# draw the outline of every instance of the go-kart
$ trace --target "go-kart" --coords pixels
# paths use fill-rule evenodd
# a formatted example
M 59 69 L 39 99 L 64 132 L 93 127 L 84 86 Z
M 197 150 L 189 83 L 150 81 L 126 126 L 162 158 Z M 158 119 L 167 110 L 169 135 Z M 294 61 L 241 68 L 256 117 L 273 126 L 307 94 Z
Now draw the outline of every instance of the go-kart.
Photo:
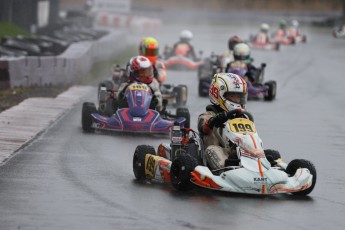
M 271 101 L 275 99 L 276 95 L 277 87 L 276 81 L 271 80 L 264 83 L 263 84 L 264 76 L 264 72 L 266 65 L 265 63 L 262 63 L 260 68 L 252 68 L 248 69 L 240 63 L 238 64 L 240 65 L 233 65 L 228 71 L 231 73 L 233 73 L 245 78 L 247 85 L 248 97 L 249 101 L 251 99 L 260 99 L 260 97 L 264 97 L 262 98 L 267 101 Z M 251 78 L 248 78 L 247 75 L 251 76 Z
M 201 58 L 195 59 L 191 58 L 193 57 L 186 56 L 179 54 L 174 53 L 174 51 L 171 47 L 167 46 L 166 46 L 164 50 L 164 64 L 168 69 L 177 70 L 196 70 L 199 66 L 203 64 L 204 62 Z M 200 52 L 200 57 L 202 54 L 202 52 Z
M 271 42 L 273 43 L 277 43 L 285 45 L 295 45 L 296 41 L 295 37 L 291 36 L 281 36 L 273 34 L 271 38 Z
M 186 85 L 181 84 L 176 86 L 177 85 L 169 84 L 160 84 L 157 82 L 159 88 L 162 94 L 162 98 L 167 100 L 168 106 L 175 106 L 173 107 L 181 106 L 185 106 L 187 102 L 188 93 L 188 89 Z M 105 87 L 107 91 L 112 90 L 113 90 L 117 91 L 122 83 L 128 82 L 128 78 L 126 74 L 126 69 L 122 68 L 117 64 L 111 67 L 112 77 L 109 79 L 101 81 L 98 86 L 98 102 L 100 99 L 100 91 L 101 87 Z
M 204 97 L 208 96 L 210 86 L 212 79 L 213 76 L 217 73 L 221 72 L 222 67 L 221 67 L 224 56 L 222 55 L 216 55 L 213 52 L 209 58 L 205 58 L 204 63 L 204 64 L 199 66 L 198 71 L 198 81 L 199 79 L 198 88 L 198 92 L 199 96 Z
M 140 181 L 157 181 L 169 183 L 177 190 L 185 191 L 191 189 L 196 185 L 208 189 L 229 192 L 250 194 L 267 195 L 282 193 L 289 193 L 296 195 L 305 196 L 312 192 L 316 183 L 316 170 L 314 166 L 310 161 L 302 159 L 296 159 L 287 164 L 282 160 L 278 151 L 272 150 L 263 150 L 262 146 L 262 142 L 256 130 L 251 113 L 239 110 L 234 110 L 227 113 L 228 118 L 238 115 L 245 115 L 246 118 L 237 118 L 226 121 L 224 128 L 213 129 L 215 134 L 229 151 L 234 151 L 236 158 L 227 159 L 223 168 L 213 170 L 208 167 L 202 139 L 196 132 L 188 128 L 181 129 L 179 125 L 174 126 L 171 133 L 171 144 L 160 144 L 157 150 L 157 155 L 153 146 L 145 145 L 140 145 L 136 147 L 133 158 L 133 169 L 136 179 Z
M 93 132 L 96 130 L 102 130 L 153 133 L 169 133 L 171 128 L 175 122 L 182 126 L 189 127 L 190 125 L 190 116 L 188 108 L 177 108 L 176 115 L 172 114 L 166 110 L 166 101 L 163 105 L 163 109 L 161 111 L 157 111 L 153 108 L 156 106 L 152 102 L 153 97 L 151 88 L 145 84 L 133 82 L 129 85 L 125 91 L 125 101 L 117 100 L 116 92 L 113 90 L 108 90 L 104 87 L 101 87 L 100 94 L 100 103 L 97 111 L 95 104 L 90 102 L 84 102 L 82 109 L 82 127 L 85 132 Z
M 341 27 L 335 27 L 332 32 L 333 37 L 338 38 L 345 38 L 345 27 L 343 26 L 339 26 Z
M 280 49 L 280 43 L 278 42 L 259 42 L 256 40 L 256 36 L 253 34 L 252 33 L 249 37 L 249 41 L 247 43 L 251 48 L 263 50 L 270 50 L 279 51 Z

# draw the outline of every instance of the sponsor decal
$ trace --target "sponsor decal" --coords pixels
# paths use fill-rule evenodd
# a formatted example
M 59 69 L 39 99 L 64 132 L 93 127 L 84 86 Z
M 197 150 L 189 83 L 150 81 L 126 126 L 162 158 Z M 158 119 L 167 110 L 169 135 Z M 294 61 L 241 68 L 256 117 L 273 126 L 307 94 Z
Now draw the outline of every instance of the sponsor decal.
M 264 177 L 257 177 L 252 179 L 255 181 L 253 181 L 255 185 L 256 184 L 266 184 L 268 182 L 268 178 Z

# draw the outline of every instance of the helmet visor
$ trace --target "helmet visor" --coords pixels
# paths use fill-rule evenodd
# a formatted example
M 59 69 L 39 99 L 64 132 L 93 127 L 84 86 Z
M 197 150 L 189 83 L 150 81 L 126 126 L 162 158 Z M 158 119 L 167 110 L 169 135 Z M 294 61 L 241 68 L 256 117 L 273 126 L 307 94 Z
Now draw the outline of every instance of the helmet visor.
M 158 48 L 145 48 L 145 56 L 158 56 L 159 50 Z
M 247 93 L 231 92 L 225 92 L 223 96 L 225 99 L 237 104 L 241 104 L 242 106 L 246 104 L 247 100 Z
M 137 70 L 133 71 L 135 72 L 133 73 L 135 78 L 139 80 L 141 82 L 147 83 L 151 83 L 153 79 L 153 69 L 151 65 L 149 68 L 144 68 Z

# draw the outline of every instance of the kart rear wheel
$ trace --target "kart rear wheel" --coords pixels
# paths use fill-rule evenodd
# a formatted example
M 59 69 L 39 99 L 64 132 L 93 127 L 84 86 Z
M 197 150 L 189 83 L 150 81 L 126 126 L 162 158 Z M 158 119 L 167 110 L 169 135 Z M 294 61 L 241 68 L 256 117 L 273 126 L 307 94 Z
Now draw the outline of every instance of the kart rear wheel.
M 187 154 L 183 154 L 179 156 L 172 162 L 172 163 L 170 171 L 170 179 L 172 184 L 175 189 L 181 191 L 185 191 L 189 190 L 192 186 L 191 179 L 191 173 L 195 168 L 198 164 L 197 160 L 192 156 Z
M 176 112 L 176 116 L 179 117 L 184 117 L 186 120 L 184 124 L 185 129 L 186 128 L 190 128 L 190 113 L 188 109 L 189 108 L 177 108 Z
M 297 169 L 302 168 L 307 168 L 313 176 L 312 181 L 312 186 L 307 189 L 302 191 L 291 193 L 294 195 L 305 196 L 307 195 L 313 190 L 316 183 L 317 176 L 315 167 L 310 161 L 302 159 L 294 159 L 296 160 L 292 160 L 288 165 L 286 169 L 286 173 L 292 176 L 296 173 Z
M 82 108 L 82 127 L 85 132 L 90 132 L 90 133 L 95 131 L 95 130 L 92 126 L 93 119 L 91 114 L 93 113 L 97 113 L 96 107 L 94 103 L 88 102 L 84 102 Z
M 112 81 L 110 80 L 107 80 L 100 82 L 98 88 L 98 98 L 99 102 L 101 100 L 100 95 L 100 94 L 101 90 L 100 92 L 101 87 L 105 87 L 106 89 L 106 91 L 113 89 L 114 85 Z
M 176 102 L 176 106 L 185 106 L 187 102 L 188 89 L 186 85 L 177 85 L 179 86 L 175 87 L 173 91 L 174 91 L 175 95 Z
M 199 82 L 198 89 L 198 93 L 200 97 L 207 97 L 209 93 L 209 88 L 208 86 L 210 85 L 211 81 L 209 78 L 202 78 L 204 79 L 200 79 Z
M 140 145 L 136 147 L 133 158 L 133 171 L 135 176 L 137 180 L 142 181 L 146 179 L 145 172 L 145 158 L 147 154 L 149 154 L 156 155 L 154 147 L 149 145 Z
M 269 81 L 264 84 L 264 85 L 268 87 L 268 89 L 266 95 L 264 96 L 264 100 L 269 101 L 271 101 L 275 99 L 276 95 L 277 88 L 276 83 L 276 81 Z

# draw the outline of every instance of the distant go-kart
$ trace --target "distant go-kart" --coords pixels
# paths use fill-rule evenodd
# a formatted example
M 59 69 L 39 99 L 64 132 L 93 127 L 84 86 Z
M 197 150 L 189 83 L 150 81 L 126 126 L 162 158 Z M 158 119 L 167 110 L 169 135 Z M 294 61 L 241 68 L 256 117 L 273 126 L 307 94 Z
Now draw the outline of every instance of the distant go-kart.
M 333 37 L 338 38 L 345 38 L 345 26 L 338 26 L 340 27 L 335 27 L 332 32 Z
M 176 54 L 172 48 L 168 46 L 166 46 L 164 52 L 164 64 L 168 69 L 179 70 L 194 70 L 199 69 L 197 68 L 205 62 L 200 58 L 195 60 L 191 57 L 185 56 L 180 54 Z M 202 53 L 203 52 L 200 52 L 200 57 Z
M 287 164 L 282 160 L 278 151 L 272 150 L 263 150 L 262 146 L 262 142 L 257 132 L 254 124 L 252 115 L 250 113 L 238 110 L 228 111 L 228 117 L 232 117 L 236 114 L 246 116 L 246 118 L 237 118 L 227 121 L 224 128 L 215 130 L 215 135 L 229 147 L 230 151 L 234 151 L 237 157 L 233 159 L 227 159 L 224 167 L 217 170 L 212 170 L 207 166 L 203 144 L 202 140 L 196 132 L 191 129 L 181 129 L 178 124 L 173 127 L 171 135 L 171 144 L 160 144 L 157 150 L 157 155 L 153 146 L 147 145 L 139 145 L 135 150 L 133 158 L 133 169 L 136 179 L 140 181 L 158 181 L 172 184 L 175 189 L 185 191 L 193 188 L 194 185 L 204 188 L 220 191 L 249 194 L 268 195 L 283 193 L 289 193 L 295 195 L 306 196 L 312 192 L 316 183 L 317 176 L 315 167 L 310 161 L 302 159 L 296 159 Z
M 93 132 L 96 130 L 105 130 L 129 132 L 158 133 L 169 133 L 175 121 L 182 127 L 190 127 L 190 116 L 188 108 L 177 108 L 176 114 L 172 114 L 167 111 L 164 104 L 162 111 L 157 111 L 151 107 L 152 105 L 152 90 L 146 84 L 134 82 L 128 86 L 125 92 L 126 106 L 118 106 L 124 102 L 122 101 L 118 101 L 114 90 L 108 90 L 104 87 L 101 88 L 99 97 L 100 99 L 98 110 L 96 108 L 96 104 L 89 102 L 84 102 L 82 109 L 82 127 L 85 132 Z
M 257 41 L 254 34 L 251 34 L 249 37 L 249 41 L 247 43 L 251 48 L 263 50 L 270 50 L 279 51 L 280 49 L 280 43 L 278 42 L 261 42 Z

